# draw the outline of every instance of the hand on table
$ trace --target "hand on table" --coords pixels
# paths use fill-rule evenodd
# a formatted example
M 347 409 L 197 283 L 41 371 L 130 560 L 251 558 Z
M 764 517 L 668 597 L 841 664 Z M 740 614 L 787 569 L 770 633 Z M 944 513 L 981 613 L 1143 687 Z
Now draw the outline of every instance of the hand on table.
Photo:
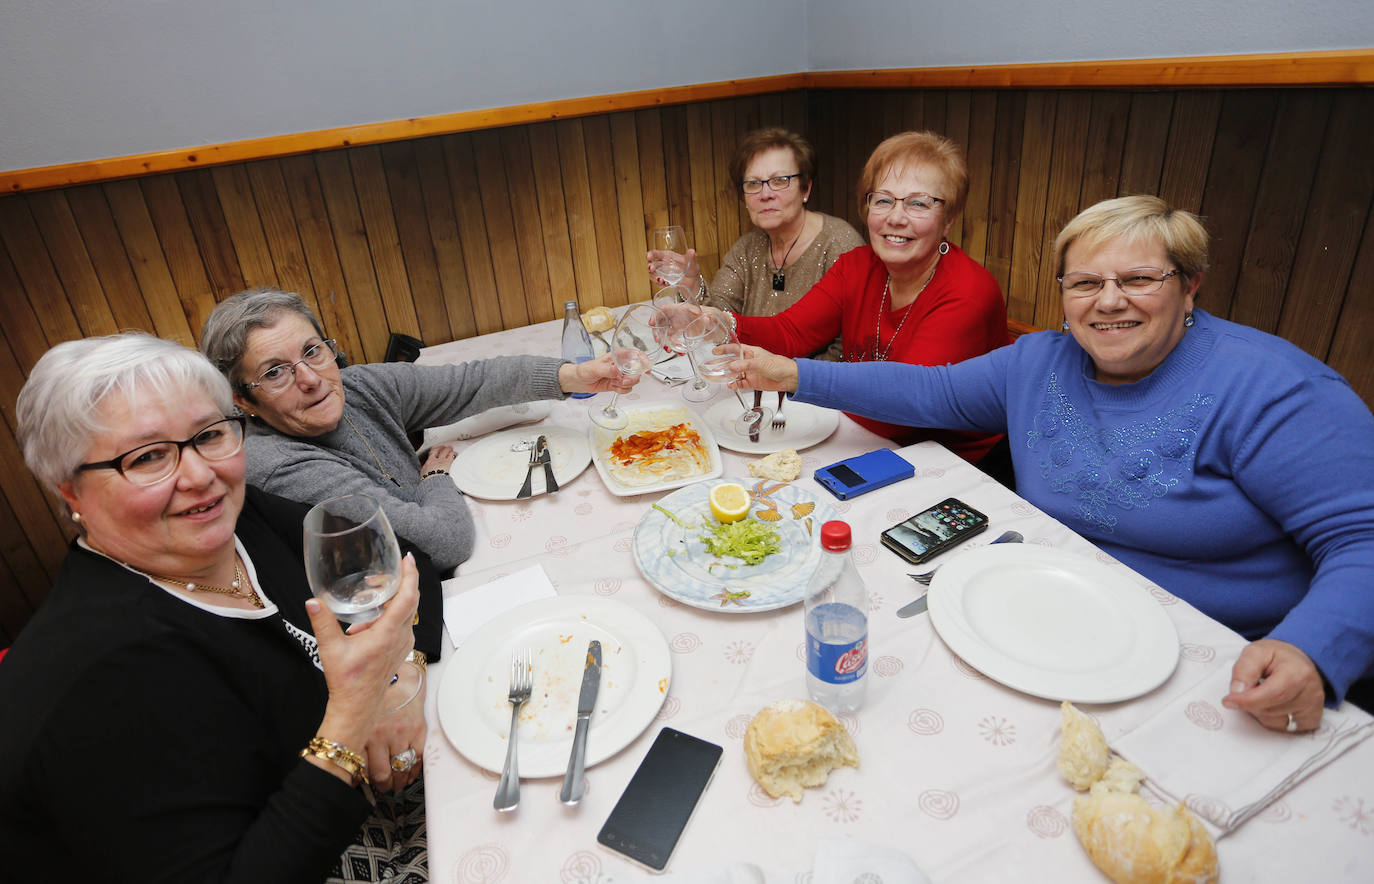
M 1231 693 L 1222 699 L 1223 707 L 1247 711 L 1266 728 L 1285 731 L 1291 714 L 1299 732 L 1315 730 L 1320 724 L 1325 696 L 1322 679 L 1315 665 L 1303 651 L 1289 643 L 1273 639 L 1262 639 L 1247 645 L 1232 669 Z
M 437 445 L 430 450 L 421 469 L 421 475 L 435 469 L 449 470 L 457 455 L 456 451 L 448 445 Z
M 565 363 L 560 367 L 558 376 L 561 389 L 566 393 L 629 392 L 638 382 L 639 376 L 625 378 L 612 360 L 609 353 L 581 363 Z

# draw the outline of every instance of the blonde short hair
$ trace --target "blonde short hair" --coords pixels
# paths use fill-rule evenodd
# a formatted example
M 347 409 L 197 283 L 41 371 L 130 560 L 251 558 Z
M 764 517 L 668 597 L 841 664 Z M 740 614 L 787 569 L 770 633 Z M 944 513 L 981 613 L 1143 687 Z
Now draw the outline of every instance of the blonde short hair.
M 909 131 L 890 136 L 876 147 L 866 162 L 858 181 L 858 197 L 860 216 L 867 216 L 866 196 L 876 187 L 878 181 L 891 171 L 914 167 L 928 168 L 941 176 L 951 192 L 931 195 L 945 200 L 945 221 L 958 217 L 964 206 L 968 191 L 968 168 L 962 150 L 954 141 L 931 131 Z
M 1202 222 L 1190 212 L 1173 209 L 1162 198 L 1146 195 L 1136 195 L 1102 201 L 1082 211 L 1061 230 L 1054 243 L 1056 275 L 1063 275 L 1067 248 L 1080 240 L 1084 246 L 1091 249 L 1113 240 L 1156 242 L 1164 247 L 1170 260 L 1186 279 L 1207 271 L 1209 236 Z

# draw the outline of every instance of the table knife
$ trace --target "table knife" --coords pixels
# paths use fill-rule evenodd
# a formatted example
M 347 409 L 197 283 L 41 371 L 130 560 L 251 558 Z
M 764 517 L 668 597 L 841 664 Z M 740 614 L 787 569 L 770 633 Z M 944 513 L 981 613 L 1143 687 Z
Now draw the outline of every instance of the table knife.
M 750 441 L 755 443 L 759 442 L 762 421 L 761 417 L 751 425 L 749 436 Z M 762 390 L 755 390 L 753 393 L 753 407 L 755 411 L 759 411 L 762 401 Z
M 928 610 L 928 589 L 927 592 L 911 602 L 898 609 L 896 613 L 899 618 L 908 618 Z M 1023 539 L 1022 535 L 1015 531 L 1008 531 L 991 542 L 992 544 L 1001 543 L 1020 543 Z
M 571 806 L 579 803 L 584 794 L 584 769 L 586 753 L 586 742 L 590 719 L 598 695 L 601 666 L 601 645 L 599 641 L 591 641 L 588 647 L 581 689 L 578 702 L 575 734 L 567 771 L 565 775 L 559 797 L 561 803 Z
M 545 435 L 540 435 L 537 442 L 540 460 L 543 466 L 545 481 L 545 493 L 556 493 L 559 489 L 551 464 L 551 455 Z

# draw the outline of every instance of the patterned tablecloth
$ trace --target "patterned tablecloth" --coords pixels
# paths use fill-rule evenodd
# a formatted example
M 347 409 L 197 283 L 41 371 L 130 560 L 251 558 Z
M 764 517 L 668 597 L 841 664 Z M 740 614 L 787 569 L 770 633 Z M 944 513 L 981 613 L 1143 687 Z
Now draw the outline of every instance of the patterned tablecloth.
M 616 599 L 653 619 L 670 643 L 673 682 L 655 722 L 623 751 L 587 771 L 587 797 L 574 809 L 558 804 L 559 779 L 525 780 L 519 811 L 503 816 L 490 807 L 497 779 L 460 756 L 439 727 L 435 704 L 446 663 L 431 667 L 427 712 L 431 723 L 425 758 L 431 876 L 436 882 L 557 882 L 593 884 L 648 879 L 648 873 L 596 845 L 596 834 L 661 725 L 669 725 L 726 747 L 720 767 L 678 848 L 669 871 L 711 873 L 732 862 L 756 862 L 773 881 L 808 882 L 819 838 L 841 837 L 901 848 L 936 881 L 1103 881 L 1073 837 L 1069 817 L 1074 793 L 1056 773 L 1059 707 L 998 685 L 949 651 L 925 614 L 901 620 L 893 612 L 917 594 L 906 565 L 878 543 L 880 531 L 933 503 L 955 495 L 991 517 L 991 529 L 966 545 L 977 547 L 1008 528 L 1020 531 L 1027 541 L 1095 558 L 1146 588 L 1166 611 L 1180 634 L 1180 663 L 1163 686 L 1133 701 L 1087 707 L 1113 742 L 1177 703 L 1180 727 L 1197 731 L 1196 752 L 1223 760 L 1235 748 L 1230 715 L 1218 700 L 1178 703 L 1194 687 L 1235 661 L 1244 639 L 1131 571 L 935 443 L 923 443 L 900 451 L 916 468 L 915 478 L 834 507 L 854 528 L 854 558 L 870 592 L 870 671 L 867 704 L 842 720 L 856 740 L 863 766 L 835 772 L 823 788 L 808 790 L 801 804 L 771 798 L 751 780 L 744 761 L 741 738 L 752 715 L 774 699 L 805 695 L 801 612 L 797 605 L 768 613 L 729 615 L 687 607 L 660 594 L 640 576 L 632 558 L 632 531 L 658 494 L 616 498 L 590 467 L 555 496 L 516 502 L 471 501 L 478 530 L 475 554 L 446 585 L 446 594 L 461 591 L 540 563 L 560 594 L 592 594 Z M 1367 880 L 1374 863 L 1374 740 L 1364 740 L 1218 842 L 1223 880 Z M 425 349 L 421 363 L 450 362 L 503 354 L 556 352 L 560 323 L 553 322 Z M 834 436 L 804 453 L 803 488 L 826 495 L 810 477 L 816 466 L 889 444 L 843 417 Z M 589 400 L 556 403 L 548 423 L 585 428 Z M 681 401 L 674 391 L 646 379 L 629 401 Z M 726 475 L 745 475 L 745 457 L 723 451 Z

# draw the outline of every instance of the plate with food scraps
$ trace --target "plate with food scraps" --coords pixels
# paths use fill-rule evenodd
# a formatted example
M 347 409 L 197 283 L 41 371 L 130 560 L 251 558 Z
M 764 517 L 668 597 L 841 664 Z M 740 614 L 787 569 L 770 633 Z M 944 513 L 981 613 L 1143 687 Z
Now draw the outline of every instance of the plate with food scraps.
M 735 419 L 741 414 L 738 402 L 731 396 L 718 401 L 705 411 L 703 422 L 714 432 L 720 447 L 747 454 L 765 455 L 789 448 L 800 451 L 825 441 L 838 427 L 840 411 L 799 402 L 787 401 L 784 408 L 786 423 L 782 430 L 773 429 L 768 423 L 761 426 L 757 441 L 737 432 L 734 427 Z M 766 393 L 763 405 L 771 405 L 776 394 Z
M 504 764 L 511 716 L 508 694 L 513 652 L 530 650 L 534 690 L 518 716 L 519 764 L 522 777 L 551 777 L 564 775 L 573 743 L 579 695 L 589 641 L 596 640 L 602 644 L 602 666 L 600 686 L 588 733 L 586 765 L 590 767 L 621 751 L 652 723 L 665 698 L 671 679 L 671 657 L 667 640 L 650 619 L 621 602 L 596 596 L 557 596 L 517 606 L 483 625 L 446 659 L 437 699 L 438 718 L 446 736 L 464 757 L 483 769 L 499 774 Z
M 555 479 L 561 488 L 580 474 L 590 462 L 591 453 L 584 436 L 576 430 L 554 425 L 539 425 L 507 429 L 483 436 L 461 451 L 449 470 L 452 480 L 465 495 L 489 500 L 515 500 L 529 468 L 530 449 L 520 443 L 532 443 L 541 435 L 546 436 Z M 543 468 L 536 466 L 532 475 L 533 494 L 545 493 Z
M 642 518 L 634 533 L 633 550 L 636 563 L 646 579 L 667 596 L 689 606 L 727 613 L 754 613 L 782 608 L 800 601 L 822 557 L 819 541 L 821 524 L 837 516 L 829 504 L 800 487 L 771 480 L 727 479 L 700 481 L 664 497 Z M 712 488 L 727 481 L 743 485 L 750 495 L 749 514 L 742 520 L 721 526 L 712 513 L 709 497 Z
M 623 408 L 630 422 L 624 430 L 612 431 L 591 425 L 588 432 L 592 461 L 609 491 L 616 496 L 629 496 L 674 489 L 702 480 L 720 476 L 723 470 L 719 448 L 706 423 L 684 407 L 661 404 Z

